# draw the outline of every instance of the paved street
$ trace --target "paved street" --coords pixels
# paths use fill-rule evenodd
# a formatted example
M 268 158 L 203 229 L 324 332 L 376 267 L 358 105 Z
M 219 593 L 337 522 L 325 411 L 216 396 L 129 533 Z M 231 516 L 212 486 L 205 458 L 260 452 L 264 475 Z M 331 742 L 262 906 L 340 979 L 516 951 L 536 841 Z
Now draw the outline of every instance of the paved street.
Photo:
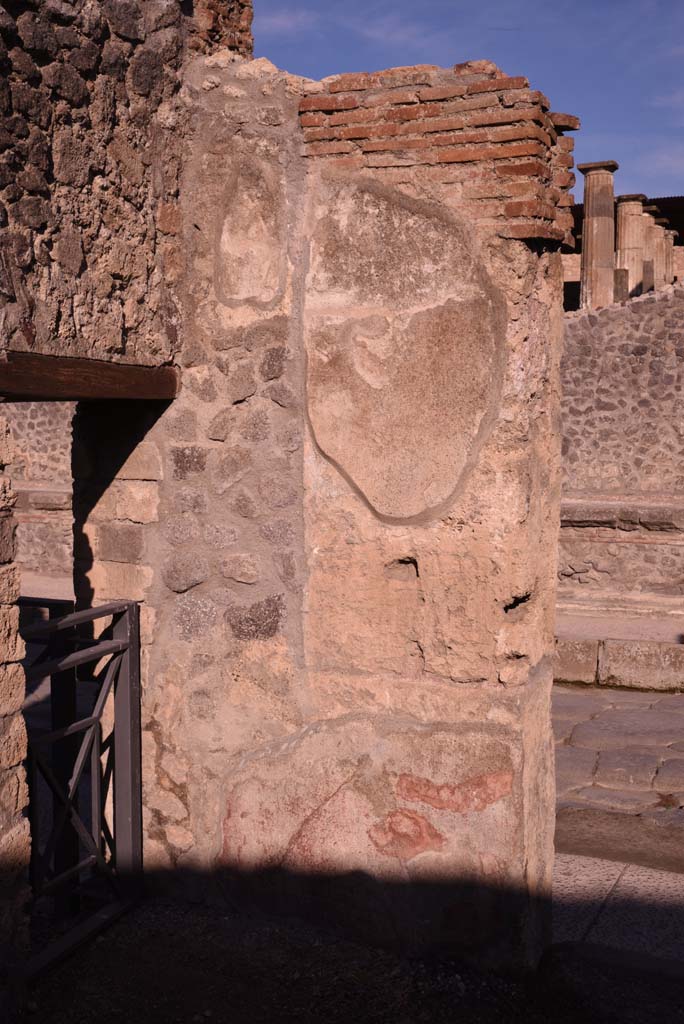
M 557 803 L 557 849 L 562 853 L 588 854 L 684 873 L 684 694 L 662 694 L 591 688 L 554 687 L 553 718 L 556 741 Z
M 579 942 L 604 945 L 617 950 L 684 962 L 684 878 L 679 874 L 595 858 L 557 854 L 554 871 L 554 942 Z

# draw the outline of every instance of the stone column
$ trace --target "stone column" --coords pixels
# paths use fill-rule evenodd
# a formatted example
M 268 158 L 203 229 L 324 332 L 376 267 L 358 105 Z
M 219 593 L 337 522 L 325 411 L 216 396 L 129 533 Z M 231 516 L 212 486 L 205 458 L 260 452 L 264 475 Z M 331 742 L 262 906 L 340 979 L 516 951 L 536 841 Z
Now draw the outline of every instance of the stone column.
M 667 283 L 670 284 L 675 280 L 674 253 L 675 240 L 678 236 L 678 232 L 671 229 L 666 232 L 667 245 L 666 250 L 666 271 Z
M 657 211 L 656 207 L 645 207 L 643 216 L 644 246 L 643 279 L 643 292 L 653 290 L 655 282 L 655 258 L 656 236 L 656 226 L 652 211 Z
M 642 194 L 621 195 L 617 199 L 617 244 L 616 263 L 618 269 L 625 268 L 628 272 L 628 295 L 633 296 L 641 293 L 643 281 L 644 233 L 643 204 L 647 197 Z
M 585 175 L 584 217 L 581 286 L 581 307 L 586 308 L 597 308 L 612 304 L 614 299 L 615 239 L 615 221 L 613 175 L 619 166 L 614 160 L 579 164 L 577 169 Z
M 667 245 L 666 230 L 670 224 L 666 218 L 656 218 L 655 250 L 654 273 L 655 289 L 661 289 L 668 283 L 667 278 Z

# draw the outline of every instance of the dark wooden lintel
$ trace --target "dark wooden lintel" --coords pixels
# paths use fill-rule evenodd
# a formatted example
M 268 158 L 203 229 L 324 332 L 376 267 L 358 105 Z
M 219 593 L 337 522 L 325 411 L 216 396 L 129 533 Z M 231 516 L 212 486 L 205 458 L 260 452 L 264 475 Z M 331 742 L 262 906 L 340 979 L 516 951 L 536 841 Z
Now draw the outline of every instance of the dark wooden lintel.
M 172 366 L 150 367 L 95 360 L 45 355 L 36 353 L 0 351 L 0 398 L 11 400 L 57 400 L 114 399 L 169 400 L 175 398 L 180 388 L 180 376 L 178 370 Z

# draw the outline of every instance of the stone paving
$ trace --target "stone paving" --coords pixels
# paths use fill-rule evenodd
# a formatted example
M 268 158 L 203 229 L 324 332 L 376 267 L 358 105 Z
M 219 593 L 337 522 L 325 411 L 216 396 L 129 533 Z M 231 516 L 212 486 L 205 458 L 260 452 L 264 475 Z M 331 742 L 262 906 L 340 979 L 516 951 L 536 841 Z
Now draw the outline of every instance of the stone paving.
M 553 939 L 554 943 L 571 942 L 598 944 L 618 950 L 684 963 L 684 881 L 680 874 L 595 858 L 558 854 L 554 866 L 553 907 Z
M 557 808 L 556 848 L 561 852 L 592 855 L 684 873 L 684 694 L 663 694 L 605 689 L 555 686 L 553 702 L 553 721 L 556 740 Z

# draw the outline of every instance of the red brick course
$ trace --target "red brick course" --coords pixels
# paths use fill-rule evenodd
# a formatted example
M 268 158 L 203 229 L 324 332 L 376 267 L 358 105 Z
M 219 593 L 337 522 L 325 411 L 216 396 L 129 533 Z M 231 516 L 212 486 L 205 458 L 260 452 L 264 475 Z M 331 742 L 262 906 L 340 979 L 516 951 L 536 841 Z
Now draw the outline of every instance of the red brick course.
M 327 92 L 307 95 L 300 104 L 305 156 L 325 160 L 326 166 L 339 172 L 370 168 L 382 178 L 409 182 L 410 169 L 437 182 L 452 195 L 450 203 L 466 206 L 470 216 L 508 238 L 530 239 L 537 237 L 572 245 L 572 198 L 566 191 L 574 182 L 571 139 L 563 138 L 562 131 L 575 129 L 580 122 L 570 115 L 551 113 L 548 97 L 530 87 L 527 78 L 505 76 L 489 61 L 477 61 L 446 70 L 430 65 L 371 73 L 346 74 L 324 81 Z

